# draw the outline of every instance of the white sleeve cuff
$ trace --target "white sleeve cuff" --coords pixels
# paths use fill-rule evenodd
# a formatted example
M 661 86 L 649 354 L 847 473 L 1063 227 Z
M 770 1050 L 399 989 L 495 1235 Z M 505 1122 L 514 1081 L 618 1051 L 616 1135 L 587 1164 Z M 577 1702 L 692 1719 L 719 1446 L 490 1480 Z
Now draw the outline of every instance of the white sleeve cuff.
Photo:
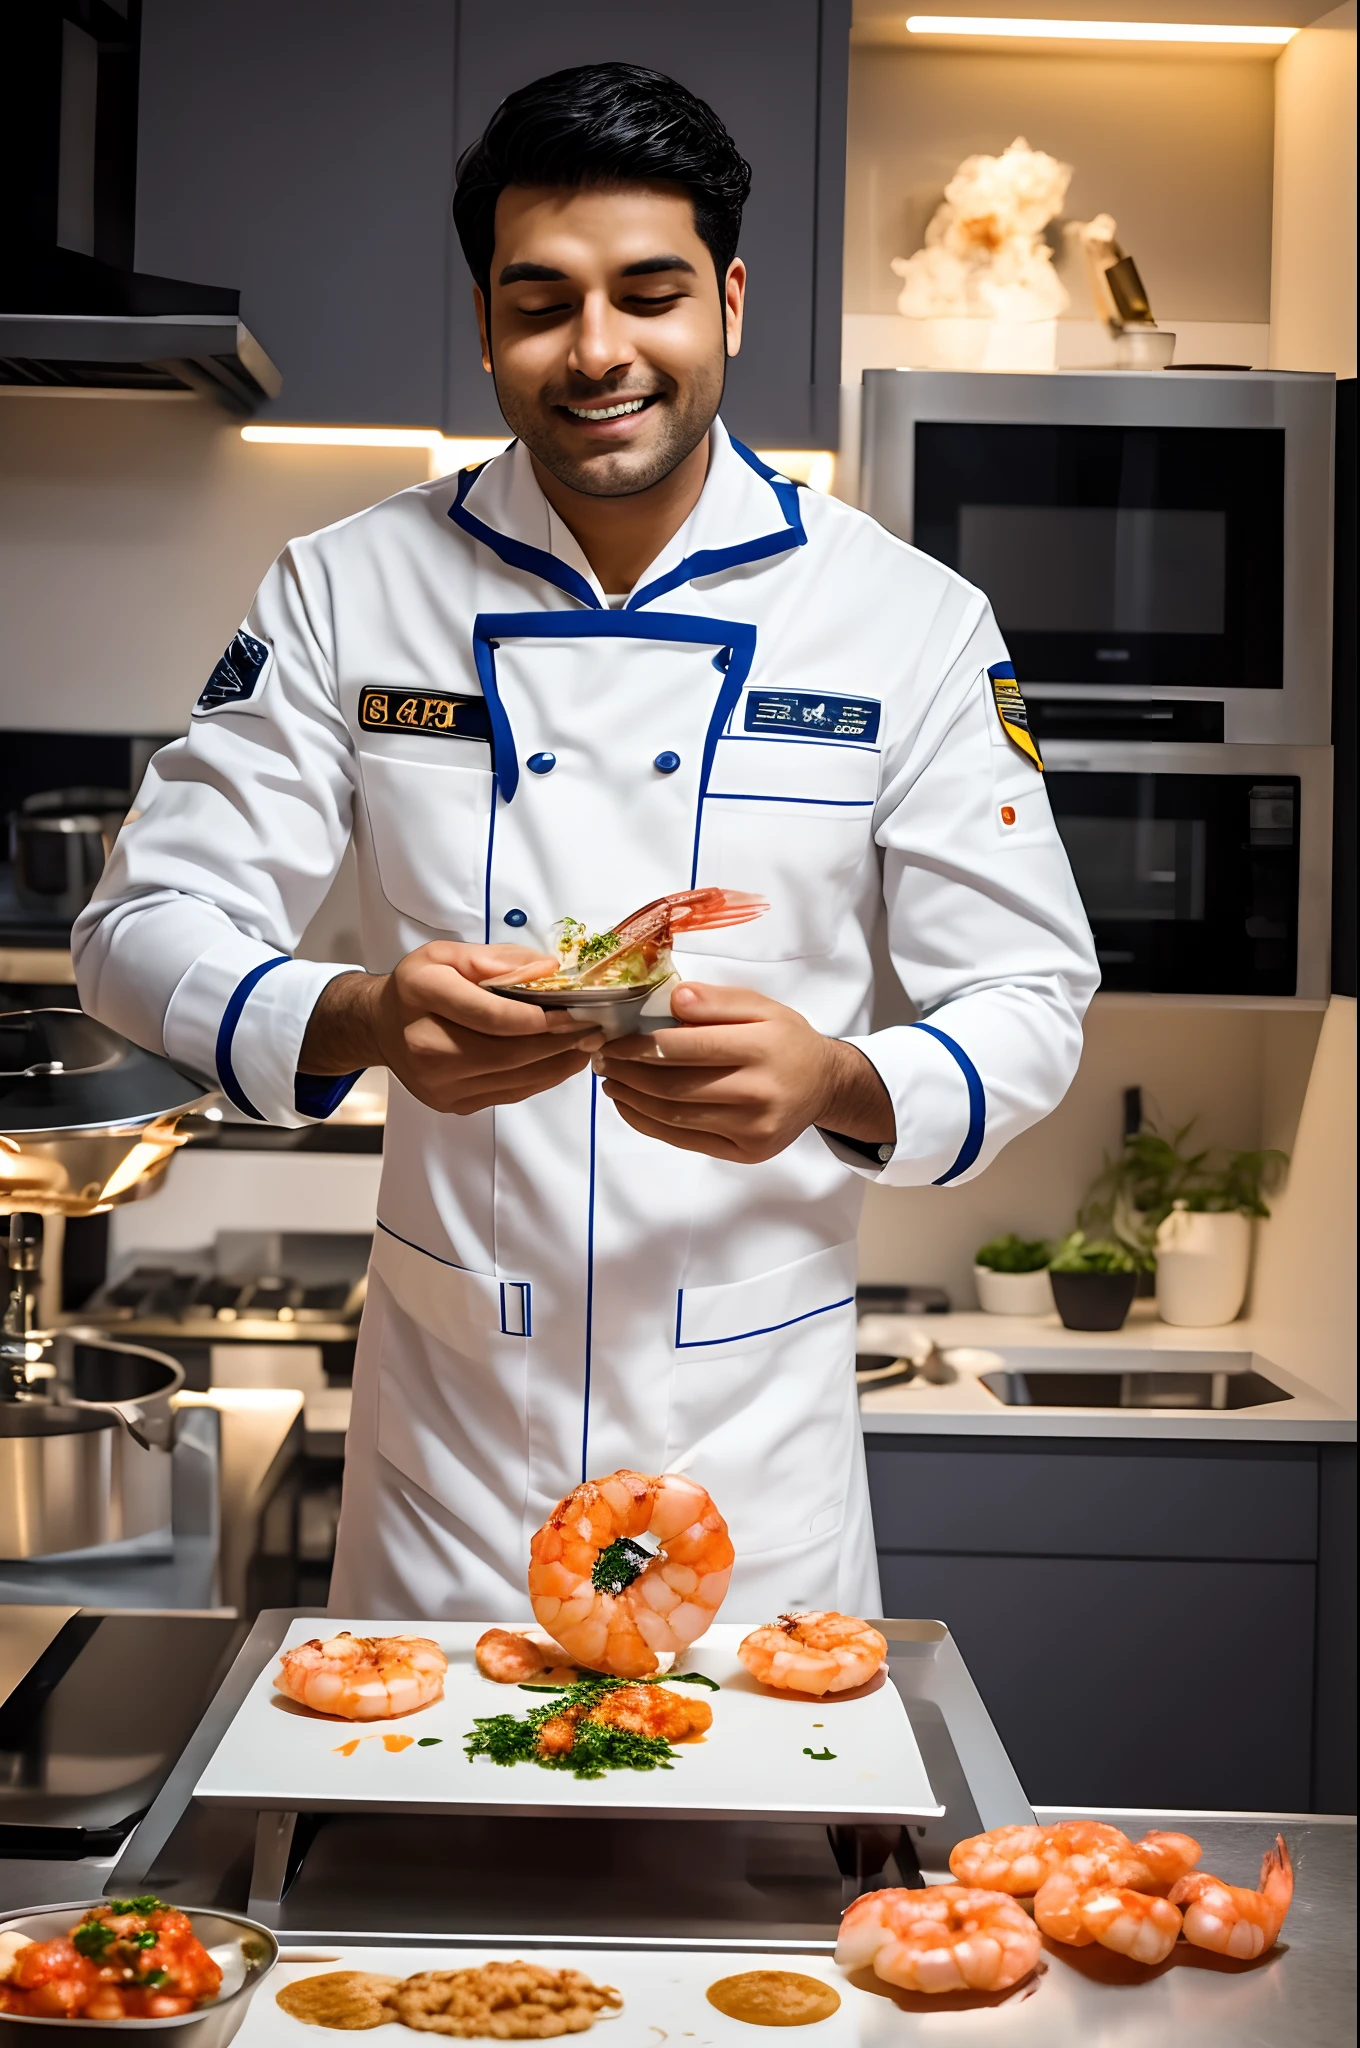
M 828 1133 L 821 1134 L 840 1162 L 864 1178 L 888 1186 L 945 1185 L 966 1173 L 981 1152 L 985 1128 L 985 1101 L 981 1079 L 964 1049 L 949 1035 L 928 1024 L 917 1024 L 844 1039 L 871 1061 L 892 1101 L 897 1135 L 892 1155 L 878 1166 L 840 1144 Z
M 164 1040 L 167 1057 L 190 1072 L 212 1078 L 231 1102 L 246 1115 L 277 1126 L 298 1127 L 328 1116 L 357 1077 L 300 1077 L 297 1064 L 306 1027 L 322 989 L 339 974 L 364 971 L 353 965 L 291 959 L 257 940 L 238 934 L 217 944 L 197 960 L 177 985 L 165 1017 Z

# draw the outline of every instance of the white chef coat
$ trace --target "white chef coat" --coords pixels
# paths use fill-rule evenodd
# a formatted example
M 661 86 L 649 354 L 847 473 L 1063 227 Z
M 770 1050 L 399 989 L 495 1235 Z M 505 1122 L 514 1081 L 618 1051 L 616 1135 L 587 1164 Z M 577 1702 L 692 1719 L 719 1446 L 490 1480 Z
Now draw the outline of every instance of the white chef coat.
M 759 921 L 691 936 L 676 964 L 692 978 L 757 988 L 868 1055 L 893 1101 L 897 1143 L 878 1164 L 812 1129 L 767 1164 L 743 1166 L 664 1146 L 628 1128 L 589 1071 L 532 1100 L 459 1117 L 431 1112 L 393 1081 L 368 1302 L 361 1328 L 332 1604 L 350 1614 L 476 1618 L 524 1613 L 528 1540 L 560 1496 L 587 1474 L 682 1468 L 710 1489 L 738 1552 L 727 1613 L 753 1621 L 797 1605 L 880 1611 L 853 1374 L 856 1227 L 864 1184 L 956 1186 L 1062 1098 L 1080 1057 L 1080 1018 L 1098 979 L 1089 932 L 1037 767 L 1001 724 L 992 682 L 1013 672 L 984 596 L 853 509 L 793 486 L 714 425 L 702 497 L 618 611 L 538 488 L 526 449 L 400 495 L 287 547 L 199 702 L 187 736 L 157 754 L 73 945 L 82 1003 L 104 1022 L 222 1088 L 245 1114 L 292 1127 L 329 1114 L 350 1084 L 298 1076 L 299 1046 L 321 987 L 354 964 L 381 972 L 428 940 L 519 941 L 549 950 L 551 924 L 567 912 L 597 929 L 663 892 L 711 884 L 761 892 L 772 907 Z M 319 964 L 292 957 L 352 838 L 357 857 L 363 962 Z M 870 934 L 885 911 L 891 960 L 922 1021 L 871 1032 Z

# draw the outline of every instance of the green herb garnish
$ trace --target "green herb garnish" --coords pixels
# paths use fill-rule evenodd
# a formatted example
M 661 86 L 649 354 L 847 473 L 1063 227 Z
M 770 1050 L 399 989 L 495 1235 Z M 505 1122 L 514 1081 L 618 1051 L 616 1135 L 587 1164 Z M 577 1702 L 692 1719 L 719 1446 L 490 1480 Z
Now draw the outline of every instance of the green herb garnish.
M 590 1580 L 595 1590 L 616 1595 L 620 1593 L 637 1578 L 651 1561 L 652 1554 L 630 1538 L 622 1537 L 617 1539 L 598 1554 Z
M 425 1737 L 417 1739 L 417 1746 L 437 1746 L 442 1742 L 442 1738 Z
M 697 1672 L 687 1672 L 683 1673 L 672 1671 L 651 1682 L 677 1682 L 697 1684 L 715 1691 L 722 1689 L 719 1683 L 707 1675 Z
M 826 1748 L 820 1751 L 815 1751 L 810 1747 L 804 1747 L 802 1753 L 815 1761 L 837 1760 L 835 1754 Z
M 123 1900 L 114 1900 L 107 1902 L 106 1910 L 114 1915 L 124 1915 L 130 1913 L 148 1913 L 159 1910 L 167 1910 L 164 1901 L 154 1894 L 146 1894 Z
M 147 1949 L 155 1947 L 159 1938 L 156 1931 L 147 1929 L 125 1938 L 131 1947 L 139 1949 Z
M 114 1930 L 105 1922 L 92 1920 L 83 1922 L 74 1931 L 71 1938 L 73 1945 L 80 1954 L 92 1960 L 100 1960 L 115 1938 Z
M 601 1778 L 609 1769 L 670 1769 L 676 1753 L 664 1739 L 639 1735 L 582 1718 L 576 1720 L 574 1746 L 564 1754 L 544 1755 L 537 1746 L 540 1728 L 570 1708 L 579 1707 L 587 1711 L 609 1692 L 619 1690 L 634 1682 L 592 1675 L 563 1690 L 553 1702 L 531 1709 L 523 1719 L 507 1714 L 478 1719 L 464 1745 L 467 1757 L 486 1756 L 501 1766 L 530 1761 L 543 1768 L 565 1770 L 580 1778 Z
M 150 1988 L 159 1988 L 170 1981 L 170 1973 L 162 1969 L 157 1969 L 148 1973 L 141 1981 L 144 1986 Z
M 618 933 L 613 930 L 593 935 L 580 941 L 577 956 L 577 968 L 584 968 L 603 959 L 616 950 L 620 943 Z

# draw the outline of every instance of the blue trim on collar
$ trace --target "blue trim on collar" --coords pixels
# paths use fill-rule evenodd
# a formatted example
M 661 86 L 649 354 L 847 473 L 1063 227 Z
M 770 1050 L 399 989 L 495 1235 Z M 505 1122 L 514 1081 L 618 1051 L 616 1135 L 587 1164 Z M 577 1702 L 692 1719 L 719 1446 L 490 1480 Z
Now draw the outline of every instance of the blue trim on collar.
M 772 557 L 807 544 L 797 500 L 798 485 L 780 478 L 749 449 L 729 435 L 730 448 L 771 487 L 785 522 L 784 529 L 727 548 L 700 550 L 684 558 L 674 568 L 630 596 L 623 610 L 631 613 L 682 584 L 752 562 Z
M 594 610 L 604 609 L 592 587 L 577 571 L 548 552 L 499 533 L 465 508 L 464 501 L 482 465 L 459 471 L 456 495 L 446 514 L 454 523 L 486 546 L 509 566 L 539 577 Z
M 297 1114 L 316 1120 L 324 1120 L 329 1117 L 351 1090 L 364 1071 L 360 1069 L 347 1075 L 335 1077 L 304 1074 L 300 1071 L 295 1075 L 294 1104 Z
M 979 1155 L 985 1137 L 986 1103 L 984 1087 L 975 1065 L 957 1042 L 938 1028 L 924 1022 L 918 1022 L 910 1027 L 924 1031 L 947 1049 L 961 1068 L 967 1086 L 969 1105 L 969 1125 L 961 1148 L 951 1167 L 933 1183 L 936 1187 L 948 1184 L 971 1167 Z
M 496 784 L 505 801 L 511 801 L 518 786 L 519 768 L 512 729 L 499 695 L 495 671 L 495 645 L 502 639 L 554 639 L 590 637 L 652 640 L 713 646 L 732 650 L 706 739 L 699 786 L 699 806 L 701 810 L 717 742 L 750 672 L 756 645 L 756 628 L 749 623 L 675 614 L 640 613 L 599 608 L 589 612 L 478 614 L 473 625 L 474 658 L 490 717 Z
M 265 1122 L 265 1117 L 250 1101 L 240 1086 L 231 1063 L 231 1051 L 235 1030 L 249 996 L 264 975 L 287 962 L 289 956 L 281 954 L 259 964 L 243 977 L 231 994 L 223 1011 L 215 1046 L 215 1065 L 221 1090 L 235 1106 L 254 1120 Z

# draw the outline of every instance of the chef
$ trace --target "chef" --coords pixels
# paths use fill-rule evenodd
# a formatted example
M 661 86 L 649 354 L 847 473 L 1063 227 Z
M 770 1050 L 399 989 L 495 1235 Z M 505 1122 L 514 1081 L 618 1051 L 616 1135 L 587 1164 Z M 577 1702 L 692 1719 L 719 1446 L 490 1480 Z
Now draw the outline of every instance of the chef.
M 684 1469 L 727 1517 L 738 1557 L 727 1612 L 753 1622 L 795 1606 L 881 1611 L 853 1374 L 857 1223 L 864 1186 L 958 1186 L 1058 1103 L 1075 1072 L 1095 960 L 1006 651 L 983 594 L 844 504 L 799 488 L 730 436 L 718 415 L 727 358 L 738 352 L 746 278 L 735 249 L 750 172 L 713 111 L 668 77 L 608 63 L 551 75 L 507 98 L 460 165 L 453 215 L 472 274 L 485 362 L 515 442 L 495 460 L 412 490 L 287 547 L 198 699 L 187 736 L 158 753 L 73 943 L 82 1002 L 94 1016 L 220 1088 L 244 1116 L 291 1127 L 327 1117 L 366 1065 L 386 1065 L 392 1083 L 369 1290 L 359 1340 L 332 1608 L 353 1617 L 523 1616 L 529 1539 L 559 1498 L 586 1475 Z M 616 1039 L 486 989 L 490 976 L 546 958 L 563 914 L 601 931 L 653 897 L 708 885 L 759 892 L 771 909 L 752 923 L 691 934 L 678 952 L 673 1028 Z M 351 844 L 357 858 L 363 961 L 316 963 L 295 952 Z M 870 938 L 878 921 L 919 1022 L 872 1031 Z

